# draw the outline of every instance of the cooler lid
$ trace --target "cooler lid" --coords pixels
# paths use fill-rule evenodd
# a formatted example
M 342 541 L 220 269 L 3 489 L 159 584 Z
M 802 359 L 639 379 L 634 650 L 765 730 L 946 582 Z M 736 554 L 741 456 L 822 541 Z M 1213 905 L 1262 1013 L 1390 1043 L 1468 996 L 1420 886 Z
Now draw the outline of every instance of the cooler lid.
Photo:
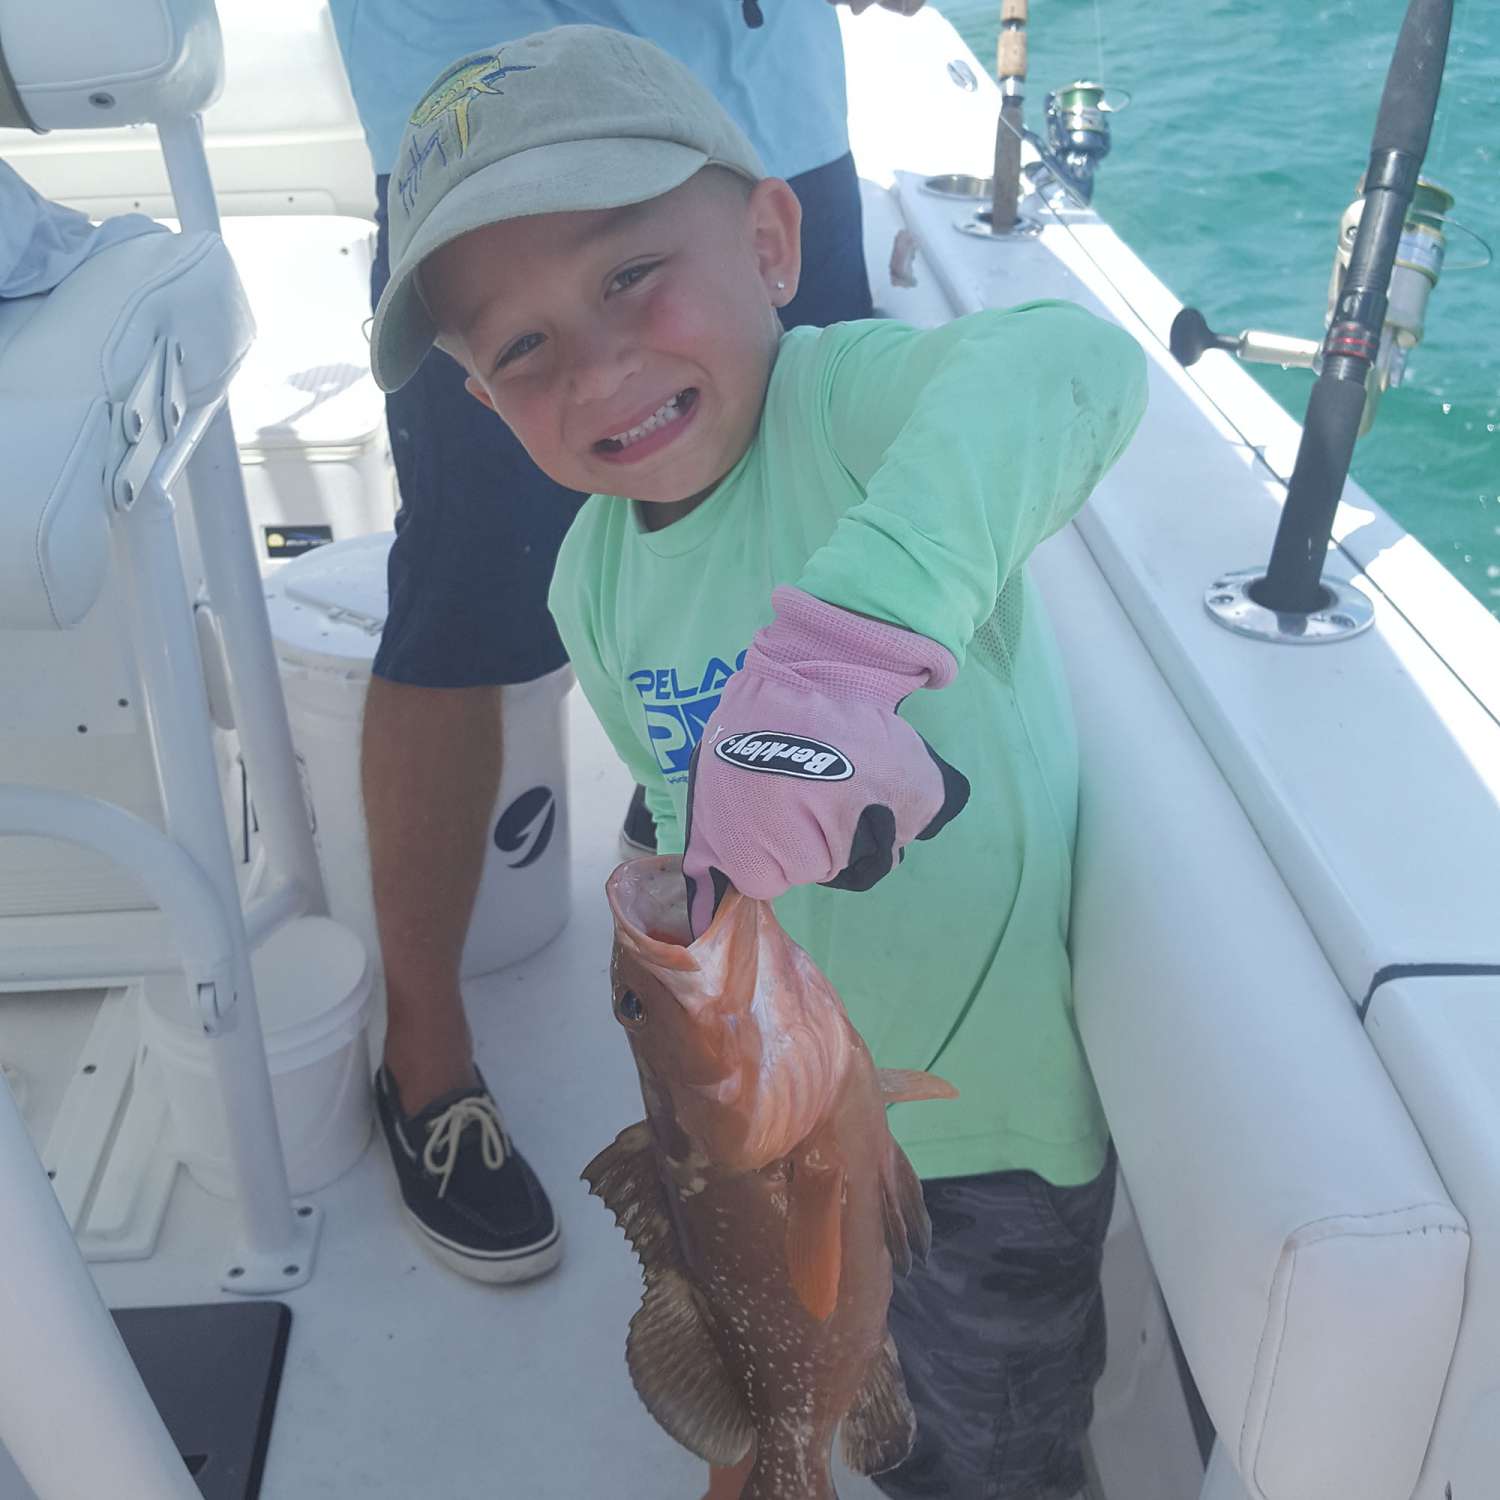
M 371 314 L 369 291 L 375 226 L 366 220 L 342 215 L 226 216 L 221 227 L 257 323 L 257 338 L 230 387 L 230 406 L 240 448 L 251 451 L 363 446 L 381 434 L 385 400 L 371 376 L 365 328 Z
M 352 538 L 313 549 L 285 564 L 265 581 L 267 607 L 277 655 L 284 661 L 331 670 L 368 669 L 377 649 L 388 611 L 387 560 L 394 532 L 384 532 Z
M 327 917 L 313 915 L 294 918 L 273 931 L 250 956 L 262 1028 L 274 1043 L 287 1044 L 298 1028 L 317 1027 L 364 988 L 370 967 L 363 943 L 352 931 Z M 160 1016 L 197 1035 L 201 1027 L 181 970 L 170 970 L 145 977 L 149 1005 Z
M 356 994 L 368 975 L 368 956 L 356 934 L 327 917 L 315 915 L 296 918 L 276 929 L 251 955 L 251 964 L 265 1030 L 287 1033 L 291 1028 L 313 1026 Z

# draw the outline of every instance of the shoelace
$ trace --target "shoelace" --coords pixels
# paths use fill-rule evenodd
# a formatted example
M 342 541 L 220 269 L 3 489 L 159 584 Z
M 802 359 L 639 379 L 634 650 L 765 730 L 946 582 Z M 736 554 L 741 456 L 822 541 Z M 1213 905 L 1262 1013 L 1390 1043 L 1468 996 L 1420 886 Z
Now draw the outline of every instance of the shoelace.
M 473 1096 L 456 1101 L 431 1124 L 422 1159 L 424 1170 L 441 1178 L 437 1196 L 444 1197 L 456 1164 L 460 1140 L 465 1129 L 472 1123 L 479 1127 L 481 1153 L 486 1167 L 494 1171 L 503 1165 L 507 1155 L 508 1145 L 495 1104 L 488 1096 Z

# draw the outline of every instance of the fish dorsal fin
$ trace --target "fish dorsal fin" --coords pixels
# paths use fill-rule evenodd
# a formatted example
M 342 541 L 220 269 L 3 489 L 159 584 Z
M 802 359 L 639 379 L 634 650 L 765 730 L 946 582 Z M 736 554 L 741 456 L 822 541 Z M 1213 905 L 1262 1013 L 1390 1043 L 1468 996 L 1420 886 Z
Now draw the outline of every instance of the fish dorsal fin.
M 842 1228 L 846 1173 L 841 1165 L 811 1166 L 805 1157 L 795 1158 L 788 1188 L 786 1245 L 789 1279 L 805 1309 L 820 1322 L 826 1320 L 837 1304 L 842 1263 Z
M 903 1069 L 880 1069 L 878 1073 L 883 1102 L 888 1105 L 925 1100 L 958 1098 L 958 1090 L 946 1081 L 924 1071 Z
M 892 1138 L 886 1170 L 882 1175 L 882 1211 L 887 1243 L 895 1273 L 905 1275 L 910 1271 L 913 1261 L 925 1262 L 931 1243 L 931 1225 L 920 1183 L 906 1155 Z
M 698 1297 L 685 1275 L 660 1175 L 650 1125 L 643 1121 L 627 1128 L 584 1169 L 583 1178 L 609 1208 L 640 1259 L 645 1286 L 642 1304 L 631 1321 L 626 1357 L 632 1380 L 645 1407 L 670 1436 L 709 1463 L 730 1466 L 744 1458 L 755 1435 L 744 1401 L 727 1372 Z
M 654 1152 L 655 1140 L 648 1122 L 642 1120 L 620 1132 L 616 1139 L 590 1162 L 581 1175 L 592 1195 L 600 1197 L 626 1236 L 646 1272 L 667 1265 L 680 1265 L 679 1253 Z
M 841 1439 L 844 1460 L 852 1471 L 866 1475 L 878 1474 L 895 1467 L 908 1456 L 915 1438 L 916 1419 L 906 1391 L 895 1343 L 888 1334 L 882 1349 L 876 1356 L 842 1424 Z

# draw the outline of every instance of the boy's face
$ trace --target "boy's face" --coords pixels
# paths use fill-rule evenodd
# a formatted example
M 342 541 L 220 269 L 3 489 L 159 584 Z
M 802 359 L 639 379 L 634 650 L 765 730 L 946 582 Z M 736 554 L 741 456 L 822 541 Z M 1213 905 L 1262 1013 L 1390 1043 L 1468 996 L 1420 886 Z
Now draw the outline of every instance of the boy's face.
M 500 414 L 544 473 L 569 488 L 656 502 L 681 502 L 713 486 L 743 455 L 755 432 L 780 329 L 776 309 L 794 296 L 800 263 L 798 202 L 786 183 L 768 178 L 751 189 L 726 172 L 710 168 L 664 196 L 622 209 L 537 215 L 480 228 L 439 249 L 422 264 L 422 287 L 445 347 L 467 366 L 469 392 Z

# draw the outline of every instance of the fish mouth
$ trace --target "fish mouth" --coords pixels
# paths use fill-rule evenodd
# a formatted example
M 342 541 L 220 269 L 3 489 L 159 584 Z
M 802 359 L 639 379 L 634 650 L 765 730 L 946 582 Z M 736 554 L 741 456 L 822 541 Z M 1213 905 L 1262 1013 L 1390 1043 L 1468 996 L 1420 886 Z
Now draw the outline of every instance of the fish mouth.
M 694 940 L 689 921 L 686 884 L 680 855 L 642 857 L 618 866 L 606 883 L 606 894 L 619 938 L 647 962 L 678 970 L 700 969 L 700 957 L 717 947 L 716 929 L 734 920 L 735 910 L 745 898 L 731 888 L 722 901 L 707 929 Z

